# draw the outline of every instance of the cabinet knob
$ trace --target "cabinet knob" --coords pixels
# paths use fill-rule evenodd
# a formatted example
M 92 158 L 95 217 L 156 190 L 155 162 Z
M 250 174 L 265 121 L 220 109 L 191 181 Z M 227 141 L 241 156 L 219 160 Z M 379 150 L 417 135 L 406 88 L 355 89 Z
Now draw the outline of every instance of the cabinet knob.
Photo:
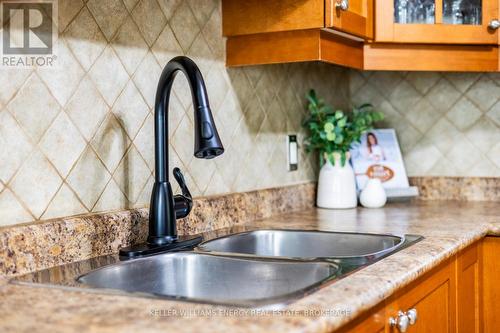
M 488 25 L 488 28 L 492 30 L 498 30 L 496 29 L 500 28 L 500 21 L 497 19 L 493 19 L 493 21 L 492 19 Z
M 397 328 L 401 333 L 405 333 L 407 330 L 410 323 L 410 319 L 409 318 L 404 312 L 400 311 L 399 312 L 396 318 L 391 317 L 389 320 L 389 325 L 392 327 L 397 327 Z
M 341 0 L 336 2 L 335 7 L 338 10 L 347 11 L 349 9 L 349 5 L 348 0 Z
M 407 311 L 407 316 L 409 320 L 410 325 L 414 325 L 416 322 L 418 318 L 417 310 L 414 308 L 411 309 Z

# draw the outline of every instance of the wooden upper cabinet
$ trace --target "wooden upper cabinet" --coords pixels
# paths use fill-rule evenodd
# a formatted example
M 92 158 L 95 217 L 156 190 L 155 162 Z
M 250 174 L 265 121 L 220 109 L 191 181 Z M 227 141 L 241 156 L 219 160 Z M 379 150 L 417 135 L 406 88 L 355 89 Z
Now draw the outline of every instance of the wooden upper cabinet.
M 363 70 L 423 71 L 467 71 L 500 72 L 499 26 L 499 0 L 222 0 L 222 12 L 223 34 L 227 37 L 226 50 L 226 66 L 236 66 L 313 61 L 320 61 Z M 494 22 L 497 29 L 488 28 Z
M 413 43 L 458 44 L 498 44 L 498 30 L 489 28 L 490 22 L 498 18 L 498 0 L 382 0 L 375 3 L 375 42 Z
M 223 22 L 223 34 L 228 37 L 245 35 L 326 28 L 341 31 L 365 39 L 373 39 L 373 0 L 284 0 L 274 1 L 252 0 L 222 0 Z
M 368 40 L 373 39 L 373 30 L 374 26 L 373 21 L 373 8 L 374 0 L 325 0 L 325 26 L 337 30 Z
M 289 31 L 320 28 L 324 27 L 324 0 L 281 0 L 277 1 L 257 0 L 222 0 L 223 26 L 223 36 L 234 36 Z
M 363 41 L 373 35 L 372 12 L 374 6 L 367 4 L 373 0 L 348 0 L 348 6 L 343 10 L 335 7 L 335 3 L 341 0 L 222 0 L 223 35 L 228 37 L 226 44 L 226 66 L 237 66 L 312 61 L 321 61 L 361 69 L 363 65 Z M 340 36 L 336 31 L 341 31 Z

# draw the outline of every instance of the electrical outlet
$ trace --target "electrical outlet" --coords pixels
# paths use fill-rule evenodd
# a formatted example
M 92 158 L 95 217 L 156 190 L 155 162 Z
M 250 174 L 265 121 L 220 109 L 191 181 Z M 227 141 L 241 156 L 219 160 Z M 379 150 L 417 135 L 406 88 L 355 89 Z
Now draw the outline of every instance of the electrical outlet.
M 297 135 L 293 134 L 294 135 L 287 135 L 287 159 L 288 171 L 296 171 L 298 168 L 298 150 Z

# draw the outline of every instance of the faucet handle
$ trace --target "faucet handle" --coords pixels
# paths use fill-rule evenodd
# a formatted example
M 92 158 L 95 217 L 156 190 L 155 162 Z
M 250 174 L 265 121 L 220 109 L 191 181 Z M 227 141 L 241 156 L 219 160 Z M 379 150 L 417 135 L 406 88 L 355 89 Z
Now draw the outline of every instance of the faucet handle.
M 192 198 L 191 194 L 186 184 L 185 179 L 181 171 L 178 167 L 175 167 L 173 170 L 173 175 L 180 187 L 182 192 L 182 195 L 188 198 Z
M 179 185 L 181 189 L 182 193 L 174 196 L 174 204 L 175 214 L 177 219 L 186 217 L 190 212 L 192 208 L 192 197 L 190 192 L 187 186 L 183 175 L 179 168 L 173 168 L 173 173 L 174 177 Z

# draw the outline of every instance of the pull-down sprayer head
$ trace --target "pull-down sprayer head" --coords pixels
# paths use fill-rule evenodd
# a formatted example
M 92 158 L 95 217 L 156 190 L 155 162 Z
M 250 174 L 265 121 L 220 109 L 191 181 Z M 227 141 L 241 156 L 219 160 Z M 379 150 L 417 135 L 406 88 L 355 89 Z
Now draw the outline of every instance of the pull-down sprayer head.
M 195 122 L 194 126 L 195 130 L 195 135 L 194 156 L 198 158 L 210 159 L 222 154 L 224 150 L 216 128 L 214 122 L 210 108 L 206 100 L 207 106 L 198 107 L 197 111 L 195 111 Z

